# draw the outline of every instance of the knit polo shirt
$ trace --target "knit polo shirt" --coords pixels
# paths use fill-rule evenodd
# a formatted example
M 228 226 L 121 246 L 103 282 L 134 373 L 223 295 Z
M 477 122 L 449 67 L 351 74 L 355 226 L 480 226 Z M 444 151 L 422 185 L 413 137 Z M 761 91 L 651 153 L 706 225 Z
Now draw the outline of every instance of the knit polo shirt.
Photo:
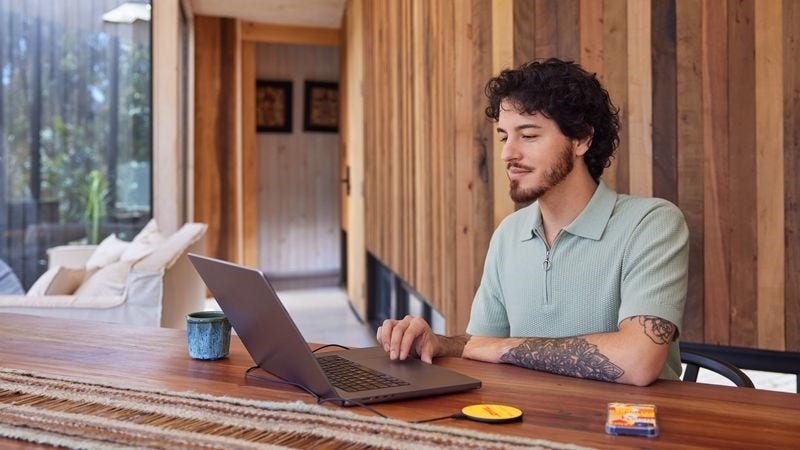
M 551 247 L 546 244 L 538 202 L 517 211 L 504 219 L 492 236 L 480 285 L 473 302 L 467 334 L 479 336 L 559 338 L 618 331 L 620 323 L 627 318 L 644 315 L 660 317 L 681 328 L 688 283 L 688 229 L 681 211 L 667 200 L 616 194 L 601 181 L 589 202 L 577 218 L 557 234 Z M 677 339 L 671 345 L 660 378 L 678 380 L 681 372 L 679 349 Z

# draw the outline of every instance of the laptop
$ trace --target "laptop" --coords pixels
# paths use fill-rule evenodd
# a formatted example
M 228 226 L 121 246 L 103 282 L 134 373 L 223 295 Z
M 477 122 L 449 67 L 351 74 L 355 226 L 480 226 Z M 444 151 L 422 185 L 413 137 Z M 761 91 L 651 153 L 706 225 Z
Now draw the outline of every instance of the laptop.
M 212 293 L 251 356 L 259 367 L 284 380 L 304 386 L 321 398 L 335 398 L 347 405 L 372 403 L 458 392 L 481 387 L 480 380 L 413 358 L 402 361 L 391 361 L 382 347 L 358 348 L 343 351 L 312 353 L 304 339 L 264 274 L 258 270 L 211 258 L 189 253 L 188 257 Z

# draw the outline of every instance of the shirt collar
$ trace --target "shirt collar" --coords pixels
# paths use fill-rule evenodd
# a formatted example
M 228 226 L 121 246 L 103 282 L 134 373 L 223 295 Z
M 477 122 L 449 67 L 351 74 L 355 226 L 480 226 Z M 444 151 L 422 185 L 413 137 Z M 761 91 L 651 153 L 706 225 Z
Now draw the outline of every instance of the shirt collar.
M 589 202 L 583 210 L 564 230 L 570 234 L 594 240 L 598 240 L 601 238 L 615 207 L 617 198 L 617 193 L 607 187 L 604 182 L 600 179 L 598 186 Z M 524 231 L 523 240 L 529 240 L 536 237 L 534 230 L 542 228 L 542 218 L 537 201 L 530 207 L 532 228 Z

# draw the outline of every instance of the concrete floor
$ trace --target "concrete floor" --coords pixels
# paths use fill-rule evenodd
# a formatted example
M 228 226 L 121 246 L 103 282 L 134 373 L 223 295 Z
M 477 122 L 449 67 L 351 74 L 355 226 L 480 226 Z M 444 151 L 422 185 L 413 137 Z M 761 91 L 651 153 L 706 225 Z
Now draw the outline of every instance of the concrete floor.
M 376 345 L 374 334 L 367 326 L 359 322 L 349 305 L 345 291 L 339 288 L 319 288 L 311 289 L 282 291 L 278 294 L 287 310 L 308 342 L 334 343 L 346 346 L 363 347 Z M 796 375 L 744 370 L 752 380 L 757 389 L 761 389 L 796 393 Z M 701 369 L 697 382 L 725 385 L 733 385 L 730 381 L 714 373 Z M 220 308 L 210 299 L 206 309 L 215 310 Z

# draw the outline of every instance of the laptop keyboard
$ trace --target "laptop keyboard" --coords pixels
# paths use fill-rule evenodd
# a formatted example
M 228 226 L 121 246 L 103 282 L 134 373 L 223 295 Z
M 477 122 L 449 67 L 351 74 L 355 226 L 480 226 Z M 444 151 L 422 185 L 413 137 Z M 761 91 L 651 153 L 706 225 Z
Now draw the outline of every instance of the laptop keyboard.
M 409 385 L 409 383 L 386 374 L 374 370 L 344 358 L 334 355 L 317 357 L 318 361 L 329 380 L 334 386 L 348 392 L 354 392 Z

